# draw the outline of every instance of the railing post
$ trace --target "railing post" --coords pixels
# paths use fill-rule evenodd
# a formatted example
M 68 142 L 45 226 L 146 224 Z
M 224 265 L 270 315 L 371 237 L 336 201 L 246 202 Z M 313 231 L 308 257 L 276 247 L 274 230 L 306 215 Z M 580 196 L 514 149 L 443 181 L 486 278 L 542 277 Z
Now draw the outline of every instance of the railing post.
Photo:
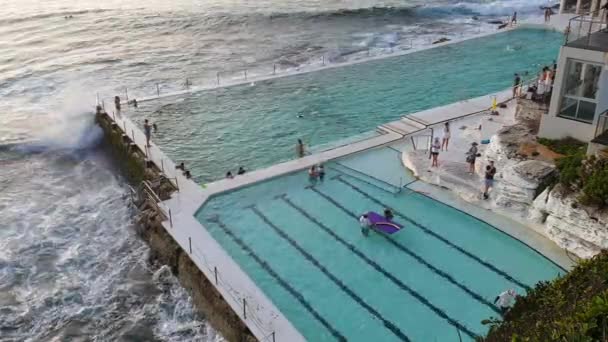
M 135 142 L 134 130 L 132 128 L 132 137 L 134 144 Z
M 102 107 L 104 110 L 105 112 L 105 102 L 103 99 L 102 101 L 101 104 L 102 102 Z
M 113 120 L 116 122 L 115 112 L 113 110 L 112 112 L 113 116 Z
M 128 134 L 128 132 L 126 126 L 126 121 L 123 121 L 123 124 L 124 132 L 127 136 Z
M 172 220 L 172 214 L 171 209 L 169 209 L 169 213 L 170 227 L 173 227 Z
M 214 266 L 214 270 L 215 282 L 217 286 L 218 284 L 218 276 L 217 267 Z
M 128 97 L 128 89 L 129 88 L 125 87 L 125 95 L 127 103 L 129 98 Z
M 186 78 L 186 89 L 189 90 L 190 89 L 190 85 L 189 80 L 190 79 Z
M 276 73 L 276 64 L 277 63 L 273 64 L 273 75 L 277 74 Z
M 160 87 L 158 83 L 156 83 L 157 93 L 157 97 L 160 97 Z
M 243 298 L 243 313 L 244 319 L 247 319 L 246 312 L 246 300 L 247 299 Z
M 275 333 L 273 330 L 272 335 L 272 341 L 275 342 Z
M 191 237 L 187 238 L 189 239 L 189 251 L 191 255 L 192 253 L 192 248 Z
M 165 173 L 164 168 L 164 160 L 165 159 L 161 158 L 161 169 L 162 173 Z
M 217 72 L 216 76 L 217 82 L 218 87 L 220 84 L 220 72 Z
M 177 174 L 175 178 L 177 190 L 179 193 L 179 187 Z
M 325 65 L 325 57 L 326 56 L 322 55 L 322 65 Z

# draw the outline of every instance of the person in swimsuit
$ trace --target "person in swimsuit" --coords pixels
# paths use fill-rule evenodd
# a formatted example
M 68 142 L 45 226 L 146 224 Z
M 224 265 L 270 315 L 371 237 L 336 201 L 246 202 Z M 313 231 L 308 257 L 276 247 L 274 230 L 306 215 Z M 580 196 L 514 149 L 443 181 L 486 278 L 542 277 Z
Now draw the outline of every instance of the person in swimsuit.
M 320 180 L 322 182 L 324 181 L 325 173 L 323 165 L 319 165 L 318 170 L 319 181 Z
M 471 147 L 466 154 L 466 160 L 469 165 L 469 174 L 473 174 L 475 171 L 475 164 L 478 152 L 477 145 L 479 145 L 475 142 L 471 143 Z
M 384 216 L 387 220 L 388 221 L 392 221 L 394 217 L 394 216 L 392 212 L 389 208 L 385 208 L 384 211 Z
M 318 176 L 318 172 L 316 167 L 314 164 L 313 167 L 312 165 L 308 171 L 309 179 L 309 180 L 313 185 L 316 184 Z
M 228 179 L 232 179 L 235 177 L 233 176 L 231 171 L 229 171 L 227 172 L 225 177 Z
M 147 147 L 151 147 L 150 141 L 151 137 L 151 131 L 152 127 L 149 123 L 148 119 L 145 119 L 144 124 L 144 131 L 146 138 L 146 143 Z
M 483 199 L 488 199 L 489 195 L 488 193 L 490 188 L 493 188 L 494 178 L 495 175 L 497 171 L 493 161 L 488 162 L 490 163 L 486 167 L 484 185 Z
M 441 144 L 438 137 L 435 137 L 434 140 L 433 145 L 432 143 L 431 149 L 432 163 L 431 167 L 438 167 L 438 159 L 439 151 L 441 147 Z
M 359 220 L 361 227 L 361 232 L 364 236 L 368 236 L 369 235 L 369 231 L 372 225 L 371 221 L 369 219 L 367 214 L 362 214 L 364 215 L 360 216 Z
M 303 143 L 301 139 L 298 139 L 297 141 L 296 150 L 296 154 L 298 158 L 300 158 L 304 157 L 305 153 L 305 148 Z
M 241 166 L 240 166 L 237 172 L 237 175 L 242 175 L 246 173 L 246 170 Z
M 449 122 L 446 122 L 443 129 L 443 134 L 441 148 L 442 151 L 447 151 L 448 149 L 449 141 L 451 137 L 451 134 Z

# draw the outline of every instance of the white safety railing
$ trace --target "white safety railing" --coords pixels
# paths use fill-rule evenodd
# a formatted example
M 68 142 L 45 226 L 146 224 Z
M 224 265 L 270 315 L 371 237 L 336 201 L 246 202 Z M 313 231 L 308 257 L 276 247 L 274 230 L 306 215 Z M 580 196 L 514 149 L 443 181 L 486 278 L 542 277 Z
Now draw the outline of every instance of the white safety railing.
M 314 71 L 327 66 L 365 60 L 366 59 L 405 53 L 413 49 L 444 42 L 436 36 L 430 36 L 409 39 L 409 44 L 403 45 L 390 45 L 386 47 L 368 47 L 353 51 L 348 54 L 348 59 L 342 55 L 334 56 L 329 53 L 312 58 L 307 64 L 295 66 L 290 63 L 275 63 L 264 65 L 248 66 L 231 70 L 223 70 L 201 76 L 195 76 L 173 81 L 153 81 L 141 87 L 129 89 L 125 87 L 117 94 L 120 98 L 122 104 L 131 103 L 135 98 L 137 102 L 183 94 L 195 91 L 256 81 L 278 76 Z M 468 36 L 477 36 L 481 34 L 484 26 L 491 26 L 481 21 L 471 24 L 470 30 L 460 32 L 455 35 L 448 35 L 448 40 L 460 40 Z M 104 96 L 97 94 L 97 100 L 104 106 L 114 106 L 114 97 Z M 493 32 L 489 30 L 488 34 Z M 505 22 L 509 21 L 508 17 Z

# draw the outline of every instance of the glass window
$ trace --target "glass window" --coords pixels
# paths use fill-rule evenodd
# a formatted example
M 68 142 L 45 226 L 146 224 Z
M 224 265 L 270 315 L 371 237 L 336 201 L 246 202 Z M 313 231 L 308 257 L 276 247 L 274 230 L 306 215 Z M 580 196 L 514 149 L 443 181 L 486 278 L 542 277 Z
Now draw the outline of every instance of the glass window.
M 566 74 L 564 78 L 563 95 L 560 106 L 559 116 L 567 117 L 591 123 L 594 119 L 597 101 L 596 99 L 598 91 L 599 80 L 602 69 L 601 65 L 592 64 L 568 59 L 566 67 Z

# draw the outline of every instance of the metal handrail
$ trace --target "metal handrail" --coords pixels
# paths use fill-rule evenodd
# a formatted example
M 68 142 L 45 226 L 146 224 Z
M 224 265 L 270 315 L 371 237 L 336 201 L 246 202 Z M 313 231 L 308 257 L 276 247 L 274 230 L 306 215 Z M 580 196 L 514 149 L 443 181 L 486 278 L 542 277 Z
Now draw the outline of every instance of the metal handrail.
M 590 38 L 593 33 L 600 31 L 604 29 L 608 28 L 608 24 L 603 18 L 601 10 L 596 10 L 596 11 L 576 16 L 570 19 L 568 25 L 566 29 L 566 34 L 565 45 L 571 42 L 579 39 L 585 37 L 587 38 L 587 46 L 590 42 Z M 588 27 L 585 27 L 584 23 L 588 24 Z M 597 25 L 596 29 L 593 28 L 596 23 Z M 575 30 L 577 34 L 573 34 Z M 578 28 L 576 27 L 578 22 Z
M 254 67 L 247 66 L 230 70 L 219 70 L 208 76 L 200 78 L 198 83 L 195 77 L 189 77 L 184 80 L 177 80 L 173 83 L 177 88 L 165 83 L 154 82 L 148 89 L 150 96 L 141 96 L 147 99 L 154 99 L 163 96 L 168 96 L 181 94 L 196 90 L 196 88 L 213 86 L 217 87 L 238 82 L 245 82 L 252 81 L 269 76 L 284 75 L 295 72 L 297 73 L 302 71 L 332 64 L 333 61 L 327 55 L 323 54 L 313 59 L 310 64 L 282 69 L 280 63 L 276 63 L 265 65 L 261 65 Z M 366 56 L 362 58 L 376 57 L 388 52 L 390 56 L 396 52 L 412 50 L 414 43 L 412 38 L 409 45 L 398 47 L 393 46 L 383 47 L 368 47 L 360 50 L 362 56 Z M 122 105 L 126 105 L 135 98 L 133 90 L 125 87 L 121 92 L 124 97 L 121 102 Z M 114 103 L 114 97 L 106 97 L 100 98 L 98 94 L 97 104 Z M 481 29 L 484 22 L 478 22 L 472 31 L 477 35 L 481 34 Z M 436 37 L 425 37 L 422 45 L 432 45 Z M 463 38 L 466 32 L 461 32 L 459 37 L 453 37 L 452 40 Z M 172 89 L 169 93 L 166 89 Z M 139 98 L 137 101 L 142 102 Z
M 607 131 L 608 131 L 608 109 L 607 109 L 599 115 L 598 122 L 596 126 L 595 135 L 594 133 L 594 138 L 599 136 Z
M 216 286 L 224 288 L 228 294 L 228 297 L 223 297 L 230 300 L 239 307 L 239 311 L 243 313 L 244 318 L 255 325 L 258 329 L 266 335 L 261 341 L 275 341 L 275 330 L 267 326 L 261 318 L 257 316 L 256 312 L 260 309 L 260 305 L 251 305 L 251 300 L 252 296 L 234 288 L 231 284 L 223 279 L 222 275 L 217 266 L 212 266 L 208 259 L 202 250 L 195 245 L 190 244 L 191 249 L 190 253 L 198 257 L 208 271 L 214 275 L 214 279 L 208 279 L 214 282 Z M 249 297 L 250 303 L 246 302 Z

